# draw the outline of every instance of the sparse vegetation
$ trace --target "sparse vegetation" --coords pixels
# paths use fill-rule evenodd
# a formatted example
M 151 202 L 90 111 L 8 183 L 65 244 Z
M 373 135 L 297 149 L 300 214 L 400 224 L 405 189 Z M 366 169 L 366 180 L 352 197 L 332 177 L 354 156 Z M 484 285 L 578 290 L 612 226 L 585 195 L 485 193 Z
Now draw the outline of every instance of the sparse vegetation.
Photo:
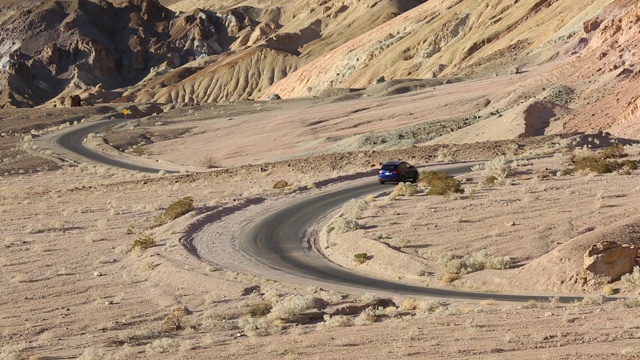
M 170 221 L 174 220 L 194 210 L 193 197 L 187 196 L 175 202 L 170 205 L 164 210 L 162 214 L 157 215 L 154 219 L 154 225 L 159 226 L 165 224 Z
M 180 340 L 166 337 L 164 337 L 154 341 L 146 346 L 146 352 L 150 354 L 156 354 L 169 353 L 176 352 L 180 347 Z
M 156 243 L 153 237 L 149 234 L 142 233 L 136 240 L 135 239 L 129 250 L 129 252 L 136 250 L 143 251 L 150 248 L 155 246 L 157 244 Z
M 296 295 L 287 296 L 281 299 L 273 305 L 273 307 L 267 316 L 268 318 L 273 320 L 282 319 L 286 319 L 299 314 L 314 307 L 315 305 L 313 296 L 309 295 Z
M 488 186 L 495 186 L 496 181 L 498 180 L 497 177 L 493 176 L 489 176 L 484 180 L 484 184 Z
M 267 316 L 271 311 L 273 307 L 271 303 L 272 302 L 265 301 L 261 301 L 261 302 L 254 304 L 249 308 L 248 315 L 252 317 L 260 317 Z
M 197 160 L 196 164 L 200 167 L 202 167 L 208 169 L 218 168 L 221 167 L 220 162 L 215 156 L 211 155 L 206 155 L 201 158 Z
M 441 282 L 445 284 L 450 284 L 457 280 L 461 278 L 461 275 L 459 274 L 451 273 L 447 273 L 442 277 Z
M 604 149 L 602 153 L 602 157 L 605 159 L 620 158 L 627 156 L 626 152 L 625 151 L 624 145 L 623 145 L 619 143 L 616 143 Z
M 434 252 L 427 252 L 423 254 L 424 258 L 434 261 L 445 266 L 448 273 L 462 275 L 487 269 L 496 269 L 498 270 L 510 268 L 512 262 L 511 258 L 506 256 L 502 257 L 491 256 L 485 251 L 480 251 L 473 254 L 460 257 L 456 257 L 451 255 Z
M 172 310 L 172 311 L 165 319 L 162 326 L 162 330 L 166 332 L 170 332 L 181 331 L 185 330 L 189 327 L 188 323 L 185 318 L 191 313 L 187 308 L 183 307 L 178 307 Z
M 473 171 L 482 171 L 483 175 L 488 178 L 493 176 L 496 180 L 505 178 L 512 174 L 513 170 L 511 164 L 506 156 L 499 156 L 490 161 L 483 164 L 477 165 L 472 168 Z
M 450 176 L 445 172 L 429 171 L 421 174 L 419 181 L 420 183 L 424 183 L 431 188 L 428 190 L 427 195 L 448 195 L 456 193 L 462 193 L 464 192 L 460 183 L 460 181 Z
M 620 279 L 625 283 L 626 283 L 635 287 L 640 287 L 640 266 L 635 266 L 632 272 L 624 275 Z
M 416 194 L 418 191 L 417 187 L 413 184 L 408 182 L 404 183 L 399 183 L 394 189 L 392 193 L 393 198 L 394 197 L 399 196 L 410 196 Z
M 364 199 L 351 199 L 345 203 L 342 207 L 341 212 L 343 216 L 348 219 L 355 220 L 359 220 L 362 216 L 362 212 L 369 208 L 369 203 Z
M 356 230 L 360 228 L 360 224 L 355 220 L 350 219 L 343 217 L 337 217 L 334 221 L 332 226 L 328 227 L 328 230 L 331 229 L 337 233 L 344 233 Z
M 370 255 L 369 255 L 366 253 L 358 253 L 354 255 L 353 259 L 356 264 L 361 265 L 359 264 L 363 264 L 366 262 L 370 259 Z

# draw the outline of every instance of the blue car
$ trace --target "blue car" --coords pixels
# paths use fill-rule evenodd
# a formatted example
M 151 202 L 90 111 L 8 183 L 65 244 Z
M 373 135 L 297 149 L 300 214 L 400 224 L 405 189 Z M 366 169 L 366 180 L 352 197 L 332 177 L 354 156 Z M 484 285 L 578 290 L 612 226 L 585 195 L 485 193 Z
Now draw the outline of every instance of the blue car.
M 414 166 L 404 161 L 391 161 L 384 163 L 378 173 L 378 179 L 381 185 L 387 182 L 417 182 L 419 178 L 419 173 L 418 169 Z

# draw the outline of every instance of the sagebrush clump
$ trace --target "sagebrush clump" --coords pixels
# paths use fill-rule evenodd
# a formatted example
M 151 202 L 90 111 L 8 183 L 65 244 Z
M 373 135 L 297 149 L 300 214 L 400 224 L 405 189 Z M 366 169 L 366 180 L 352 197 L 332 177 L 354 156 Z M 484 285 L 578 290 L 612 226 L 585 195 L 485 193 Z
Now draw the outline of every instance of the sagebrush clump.
M 351 199 L 345 203 L 342 207 L 341 212 L 344 217 L 353 220 L 357 220 L 361 218 L 362 212 L 369 208 L 369 202 L 364 199 Z
M 399 183 L 394 189 L 391 195 L 394 197 L 397 196 L 410 196 L 416 194 L 418 191 L 417 187 L 414 184 L 406 182 L 407 183 Z
M 429 172 L 422 173 L 419 180 L 420 183 L 424 183 L 431 188 L 429 190 L 426 195 L 447 195 L 464 192 L 461 185 L 460 181 L 450 176 L 445 172 L 427 171 Z
M 497 179 L 503 179 L 507 177 L 513 173 L 513 169 L 510 162 L 506 156 L 499 156 L 490 161 L 483 164 L 477 165 L 472 168 L 473 171 L 482 171 L 483 175 L 488 178 L 490 177 L 494 177 Z
M 628 284 L 632 285 L 636 287 L 640 287 L 640 268 L 639 266 L 635 266 L 632 272 L 624 275 L 621 278 L 622 281 Z
M 267 316 L 268 318 L 273 320 L 282 319 L 286 319 L 300 314 L 307 310 L 312 309 L 315 305 L 315 298 L 311 295 L 290 295 L 276 302 Z
M 350 219 L 343 217 L 339 217 L 334 220 L 333 225 L 327 228 L 331 229 L 337 233 L 344 233 L 356 230 L 360 228 L 360 224 L 355 220 Z
M 156 243 L 154 239 L 151 235 L 147 234 L 141 234 L 133 243 L 129 250 L 129 252 L 133 251 L 134 250 L 138 250 L 143 251 L 152 247 L 156 246 Z
M 154 222 L 156 226 L 159 226 L 165 224 L 170 221 L 174 220 L 194 210 L 193 197 L 187 196 L 173 203 L 166 208 L 162 214 L 158 215 L 154 218 Z

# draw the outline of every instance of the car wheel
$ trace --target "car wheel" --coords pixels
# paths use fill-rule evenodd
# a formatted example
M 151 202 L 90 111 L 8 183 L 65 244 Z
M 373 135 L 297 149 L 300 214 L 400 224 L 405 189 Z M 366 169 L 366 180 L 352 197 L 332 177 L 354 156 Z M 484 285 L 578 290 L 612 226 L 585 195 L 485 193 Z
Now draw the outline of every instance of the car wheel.
M 383 180 L 379 180 L 380 185 L 381 184 L 385 184 L 385 181 Z

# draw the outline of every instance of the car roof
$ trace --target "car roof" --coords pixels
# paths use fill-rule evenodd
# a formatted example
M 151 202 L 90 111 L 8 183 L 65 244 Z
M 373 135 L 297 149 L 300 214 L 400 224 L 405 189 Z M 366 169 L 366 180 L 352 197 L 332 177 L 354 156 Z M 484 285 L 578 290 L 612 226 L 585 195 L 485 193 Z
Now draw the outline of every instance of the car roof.
M 398 164 L 403 163 L 406 161 L 389 161 L 383 164 L 384 165 L 400 165 Z

